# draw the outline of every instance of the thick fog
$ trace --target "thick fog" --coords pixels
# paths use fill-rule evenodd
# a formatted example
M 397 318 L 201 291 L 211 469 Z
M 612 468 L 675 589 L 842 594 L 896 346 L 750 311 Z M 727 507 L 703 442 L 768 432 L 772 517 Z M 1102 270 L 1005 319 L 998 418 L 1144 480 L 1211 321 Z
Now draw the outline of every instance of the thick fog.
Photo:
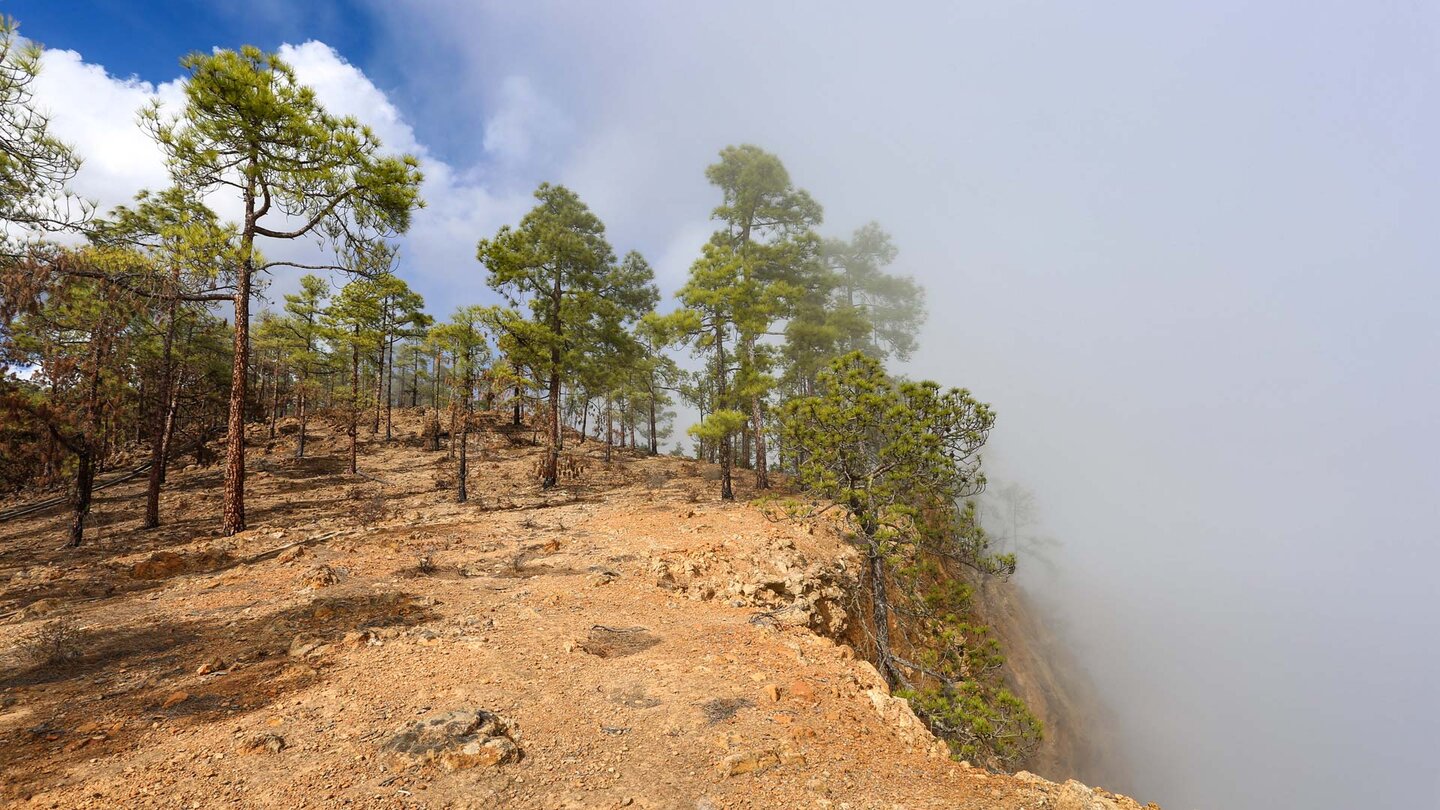
M 570 184 L 606 222 L 617 249 L 640 248 L 672 292 L 708 234 L 716 196 L 702 172 L 723 145 L 750 141 L 778 154 L 826 209 L 825 232 L 838 236 L 873 218 L 895 235 L 899 269 L 928 288 L 930 319 L 908 373 L 970 388 L 1000 414 L 988 462 L 995 475 L 1034 491 L 1047 533 L 1060 540 L 1058 579 L 1035 578 L 1117 718 L 1127 782 L 1105 785 L 1177 809 L 1440 807 L 1434 736 L 1440 721 L 1440 416 L 1440 6 L 1418 2 L 868 3 L 375 3 L 359 9 L 370 35 L 350 51 L 312 43 L 301 12 L 275 5 L 269 12 L 302 72 L 332 105 L 372 117 L 388 140 L 427 158 L 429 207 L 404 243 L 402 269 L 442 316 L 451 303 L 488 300 L 473 241 L 520 214 L 539 180 Z M 120 93 L 174 95 L 177 71 L 119 82 L 93 66 L 97 56 L 55 52 L 51 99 L 71 140 L 104 146 L 64 109 L 64 70 Z M 130 177 L 104 179 L 104 156 L 85 181 L 123 187 Z

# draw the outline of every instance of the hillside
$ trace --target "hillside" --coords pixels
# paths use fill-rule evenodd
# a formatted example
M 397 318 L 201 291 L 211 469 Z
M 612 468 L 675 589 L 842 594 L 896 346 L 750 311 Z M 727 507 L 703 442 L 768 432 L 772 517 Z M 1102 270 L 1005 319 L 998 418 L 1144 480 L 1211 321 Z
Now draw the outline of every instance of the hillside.
M 173 470 L 164 500 L 165 528 L 138 532 L 140 480 L 98 492 L 91 536 L 79 550 L 59 551 L 65 516 L 52 512 L 0 524 L 0 769 L 5 803 L 39 807 L 279 807 L 765 808 L 769 807 L 1135 809 L 1134 801 L 1079 785 L 995 774 L 955 762 L 843 640 L 855 561 L 831 524 L 773 519 L 741 489 L 734 505 L 715 501 L 714 468 L 688 460 L 617 453 L 609 464 L 594 445 L 556 491 L 538 489 L 533 431 L 491 422 L 472 445 L 472 498 L 458 505 L 447 488 L 455 466 L 445 453 L 420 450 L 418 415 L 402 413 L 395 442 L 369 441 L 362 448 L 362 478 L 342 473 L 340 436 L 318 425 L 306 461 L 293 460 L 289 423 L 274 442 L 255 434 L 249 485 L 251 529 L 228 539 L 215 535 L 221 468 L 191 465 Z M 45 665 L 34 641 L 43 636 L 70 661 Z

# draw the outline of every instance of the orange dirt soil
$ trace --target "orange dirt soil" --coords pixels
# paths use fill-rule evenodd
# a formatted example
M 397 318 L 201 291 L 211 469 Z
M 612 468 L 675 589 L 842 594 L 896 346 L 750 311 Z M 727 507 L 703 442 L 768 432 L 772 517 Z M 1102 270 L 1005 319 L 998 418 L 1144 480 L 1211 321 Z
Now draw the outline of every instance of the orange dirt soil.
M 856 569 L 854 554 L 831 523 L 780 518 L 751 499 L 747 472 L 737 471 L 738 503 L 719 503 L 713 466 L 617 451 L 608 465 L 593 441 L 566 449 L 577 458 L 558 490 L 540 491 L 531 429 L 508 429 L 488 413 L 471 439 L 471 501 L 453 502 L 454 460 L 419 448 L 420 416 L 403 412 L 391 443 L 366 436 L 359 478 L 343 472 L 343 436 L 315 419 L 309 460 L 294 460 L 292 421 L 273 442 L 252 433 L 246 533 L 219 538 L 220 466 L 174 468 L 164 495 L 161 530 L 140 531 L 143 479 L 100 491 L 84 547 L 62 552 L 64 510 L 0 524 L 0 804 L 30 807 L 903 808 L 1136 808 L 1128 799 L 1077 784 L 990 773 L 952 761 L 852 649 L 824 637 L 844 622 L 844 583 Z M 476 709 L 500 715 L 517 754 L 495 764 L 474 751 L 425 760 L 397 753 L 391 741 L 407 724 Z M 37 633 L 68 627 L 71 661 L 45 665 L 30 651 Z

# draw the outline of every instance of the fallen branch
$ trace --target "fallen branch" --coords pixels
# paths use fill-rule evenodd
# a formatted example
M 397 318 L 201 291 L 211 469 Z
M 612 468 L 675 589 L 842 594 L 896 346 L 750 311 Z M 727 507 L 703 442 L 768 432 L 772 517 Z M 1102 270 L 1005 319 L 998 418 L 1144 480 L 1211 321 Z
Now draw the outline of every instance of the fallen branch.
M 293 542 L 241 560 L 242 564 L 250 565 L 279 555 L 292 548 L 309 545 L 325 541 L 341 535 L 347 535 L 359 533 L 363 529 L 351 529 L 347 530 L 338 530 Z

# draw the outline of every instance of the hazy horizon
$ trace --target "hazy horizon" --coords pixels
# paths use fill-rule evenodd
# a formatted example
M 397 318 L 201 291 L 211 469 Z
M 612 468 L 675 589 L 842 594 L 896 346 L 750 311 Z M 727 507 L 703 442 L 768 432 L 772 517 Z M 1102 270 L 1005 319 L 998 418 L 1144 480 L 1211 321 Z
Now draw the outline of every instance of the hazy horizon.
M 166 181 L 158 156 L 134 124 L 134 112 L 152 96 L 176 105 L 183 53 L 250 42 L 280 51 L 331 108 L 372 124 L 388 146 L 422 156 L 429 205 L 402 242 L 400 271 L 443 318 L 455 304 L 491 302 L 474 242 L 521 216 L 541 180 L 570 185 L 605 222 L 616 250 L 640 249 L 654 265 L 667 304 L 711 230 L 716 196 L 703 171 L 725 144 L 752 142 L 776 154 L 825 208 L 824 234 L 842 237 L 869 220 L 880 221 L 900 248 L 894 268 L 926 286 L 930 315 L 914 359 L 897 370 L 969 388 L 999 412 L 987 463 L 994 476 L 1034 491 L 1045 531 L 1061 541 L 1056 579 L 1021 572 L 1064 617 L 1065 633 L 1116 715 L 1131 785 L 1106 785 L 1174 810 L 1395 807 L 1440 803 L 1440 772 L 1430 760 L 1430 732 L 1440 721 L 1440 615 L 1432 573 L 1440 562 L 1440 391 L 1439 260 L 1440 7 L 1417 3 L 1212 3 L 1199 6 L 915 3 L 892 9 L 843 2 L 771 5 L 370 3 L 283 4 L 112 4 L 90 21 L 35 1 L 0 3 L 47 51 L 38 99 L 86 161 L 75 188 L 107 207 Z M 275 293 L 296 286 L 293 274 L 276 277 Z

